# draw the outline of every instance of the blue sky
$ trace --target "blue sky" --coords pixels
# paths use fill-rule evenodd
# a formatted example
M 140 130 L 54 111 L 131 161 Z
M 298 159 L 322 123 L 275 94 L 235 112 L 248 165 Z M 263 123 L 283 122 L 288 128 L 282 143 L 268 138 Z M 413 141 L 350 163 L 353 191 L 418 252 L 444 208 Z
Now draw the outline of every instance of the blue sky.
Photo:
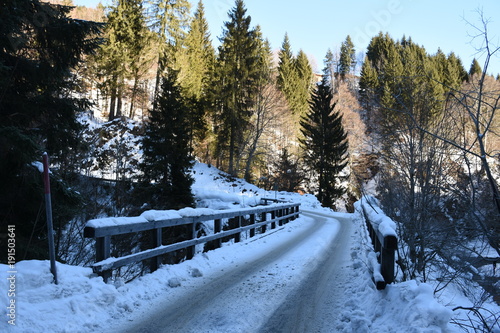
M 500 46 L 500 1 L 496 0 L 361 0 L 350 1 L 345 0 L 245 0 L 248 15 L 252 16 L 252 24 L 261 26 L 264 37 L 269 39 L 274 50 L 280 48 L 285 34 L 288 33 L 293 51 L 303 50 L 315 61 L 317 69 L 321 70 L 327 49 L 338 50 L 348 34 L 351 36 L 357 51 L 365 51 L 370 39 L 380 31 L 387 32 L 395 39 L 400 39 L 403 35 L 412 37 L 413 41 L 425 47 L 428 53 L 434 54 L 439 48 L 446 54 L 453 52 L 461 58 L 465 68 L 469 69 L 472 60 L 475 56 L 483 67 L 484 59 L 476 50 L 483 42 L 482 38 L 471 39 L 477 32 L 469 23 L 482 26 L 477 9 L 483 9 L 484 17 L 490 20 L 488 27 L 490 38 L 493 44 Z M 204 0 L 205 9 L 214 44 L 218 46 L 218 39 L 221 35 L 224 22 L 228 20 L 227 12 L 234 6 L 234 0 Z M 488 72 L 495 75 L 500 73 L 500 50 L 496 56 L 491 59 Z M 95 6 L 100 0 L 73 0 L 76 5 Z M 110 0 L 102 0 L 103 4 L 110 4 Z M 197 0 L 191 0 L 195 7 Z

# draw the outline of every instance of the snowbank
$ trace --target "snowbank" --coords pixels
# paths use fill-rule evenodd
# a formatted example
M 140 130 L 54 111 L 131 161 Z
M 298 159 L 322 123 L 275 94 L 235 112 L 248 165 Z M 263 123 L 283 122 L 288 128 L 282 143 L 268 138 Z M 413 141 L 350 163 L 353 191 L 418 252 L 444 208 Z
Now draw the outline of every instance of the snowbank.
M 347 270 L 344 285 L 346 297 L 344 305 L 340 310 L 339 316 L 334 327 L 336 332 L 377 333 L 398 332 L 426 333 L 433 332 L 459 332 L 459 330 L 449 324 L 452 314 L 450 309 L 438 303 L 433 294 L 433 290 L 430 285 L 413 281 L 387 285 L 386 289 L 379 291 L 371 281 L 372 275 L 372 269 L 370 261 L 376 261 L 372 245 L 361 214 L 355 214 L 353 220 L 356 229 L 351 244 L 351 267 Z
M 398 237 L 396 231 L 397 227 L 396 223 L 390 218 L 386 216 L 382 209 L 380 207 L 378 201 L 374 197 L 370 196 L 363 196 L 359 202 L 362 206 L 364 211 L 375 230 L 379 231 L 383 237 L 392 236 Z

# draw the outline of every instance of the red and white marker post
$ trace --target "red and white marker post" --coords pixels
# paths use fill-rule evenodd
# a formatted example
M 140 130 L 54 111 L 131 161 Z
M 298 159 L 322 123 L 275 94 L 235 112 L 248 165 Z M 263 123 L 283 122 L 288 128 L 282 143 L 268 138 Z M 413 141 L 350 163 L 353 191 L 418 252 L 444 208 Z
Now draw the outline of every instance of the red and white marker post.
M 57 274 L 55 260 L 55 250 L 53 232 L 52 209 L 51 201 L 50 182 L 49 171 L 48 154 L 45 152 L 43 155 L 43 175 L 45 194 L 46 213 L 47 223 L 47 234 L 49 246 L 49 254 L 51 265 L 50 269 L 53 276 L 55 284 L 58 284 L 57 278 Z

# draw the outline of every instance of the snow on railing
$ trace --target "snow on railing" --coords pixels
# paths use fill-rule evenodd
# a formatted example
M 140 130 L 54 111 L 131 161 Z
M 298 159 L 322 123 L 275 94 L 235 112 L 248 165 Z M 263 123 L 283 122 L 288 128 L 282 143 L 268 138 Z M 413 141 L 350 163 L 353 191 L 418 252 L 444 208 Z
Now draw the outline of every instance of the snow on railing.
M 126 265 L 147 259 L 151 259 L 150 270 L 155 271 L 160 265 L 162 255 L 182 249 L 187 248 L 187 259 L 191 259 L 194 255 L 196 245 L 215 240 L 215 248 L 220 247 L 223 237 L 233 236 L 235 242 L 239 242 L 241 238 L 241 233 L 249 230 L 249 236 L 253 237 L 257 228 L 262 234 L 266 231 L 268 224 L 273 229 L 298 217 L 300 203 L 277 203 L 263 207 L 232 209 L 222 211 L 203 208 L 198 209 L 188 208 L 179 210 L 157 211 L 147 211 L 137 217 L 113 217 L 91 220 L 87 222 L 84 231 L 84 237 L 96 239 L 96 263 L 92 265 L 93 270 L 106 281 L 112 276 L 112 270 Z M 111 246 L 112 236 L 124 234 L 138 233 L 139 232 L 152 232 L 153 248 L 134 253 L 118 258 L 111 257 Z M 162 229 L 180 225 L 191 225 L 191 239 L 186 240 L 172 244 L 162 245 Z M 196 227 L 198 223 L 213 223 L 214 234 L 198 237 Z M 234 227 L 228 230 L 222 230 L 222 220 L 234 222 Z M 245 220 L 247 225 L 242 225 Z
M 394 282 L 395 251 L 397 250 L 398 239 L 397 241 L 396 225 L 394 221 L 384 214 L 377 201 L 373 196 L 365 196 L 359 201 L 366 221 L 367 226 L 374 248 L 375 252 L 379 252 L 378 261 L 379 265 L 374 265 L 380 267 L 380 272 L 374 271 L 374 279 L 378 290 L 384 289 L 386 285 Z

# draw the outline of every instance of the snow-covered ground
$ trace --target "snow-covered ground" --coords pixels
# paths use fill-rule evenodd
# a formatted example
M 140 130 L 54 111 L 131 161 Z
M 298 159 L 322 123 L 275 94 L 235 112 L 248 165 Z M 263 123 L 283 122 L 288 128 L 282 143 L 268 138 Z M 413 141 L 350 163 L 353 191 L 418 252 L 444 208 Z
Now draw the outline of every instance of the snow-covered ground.
M 256 203 L 262 196 L 301 202 L 303 210 L 328 214 L 333 217 L 298 249 L 243 281 L 246 297 L 233 297 L 221 301 L 226 303 L 226 311 L 220 314 L 217 326 L 203 328 L 203 332 L 252 332 L 267 319 L 286 297 L 315 268 L 312 264 L 325 253 L 328 245 L 339 229 L 338 219 L 349 218 L 352 222 L 348 252 L 351 259 L 343 269 L 345 278 L 340 281 L 345 292 L 337 303 L 344 306 L 335 310 L 336 315 L 328 318 L 337 332 L 462 332 L 456 326 L 449 324 L 454 313 L 451 309 L 456 305 L 469 306 L 470 302 L 459 295 L 445 295 L 446 307 L 435 299 L 431 285 L 412 281 L 390 285 L 383 291 L 377 291 L 372 281 L 371 264 L 373 253 L 360 214 L 336 213 L 321 207 L 314 196 L 284 193 L 266 192 L 241 180 L 231 181 L 216 169 L 202 164 L 196 164 L 194 171 L 196 182 L 193 189 L 200 207 L 215 209 L 242 207 Z M 281 227 L 237 244 L 226 244 L 220 249 L 198 254 L 191 260 L 175 265 L 162 266 L 159 270 L 126 284 L 119 280 L 106 284 L 88 268 L 57 264 L 59 285 L 52 284 L 49 261 L 20 261 L 12 267 L 0 264 L 0 299 L 2 318 L 0 325 L 0 332 L 121 332 L 127 326 L 146 316 L 159 304 L 173 302 L 195 289 L 199 288 L 237 266 L 265 253 L 269 253 L 301 232 L 313 226 L 314 222 L 311 218 L 303 216 Z M 253 292 L 260 298 L 251 300 Z

